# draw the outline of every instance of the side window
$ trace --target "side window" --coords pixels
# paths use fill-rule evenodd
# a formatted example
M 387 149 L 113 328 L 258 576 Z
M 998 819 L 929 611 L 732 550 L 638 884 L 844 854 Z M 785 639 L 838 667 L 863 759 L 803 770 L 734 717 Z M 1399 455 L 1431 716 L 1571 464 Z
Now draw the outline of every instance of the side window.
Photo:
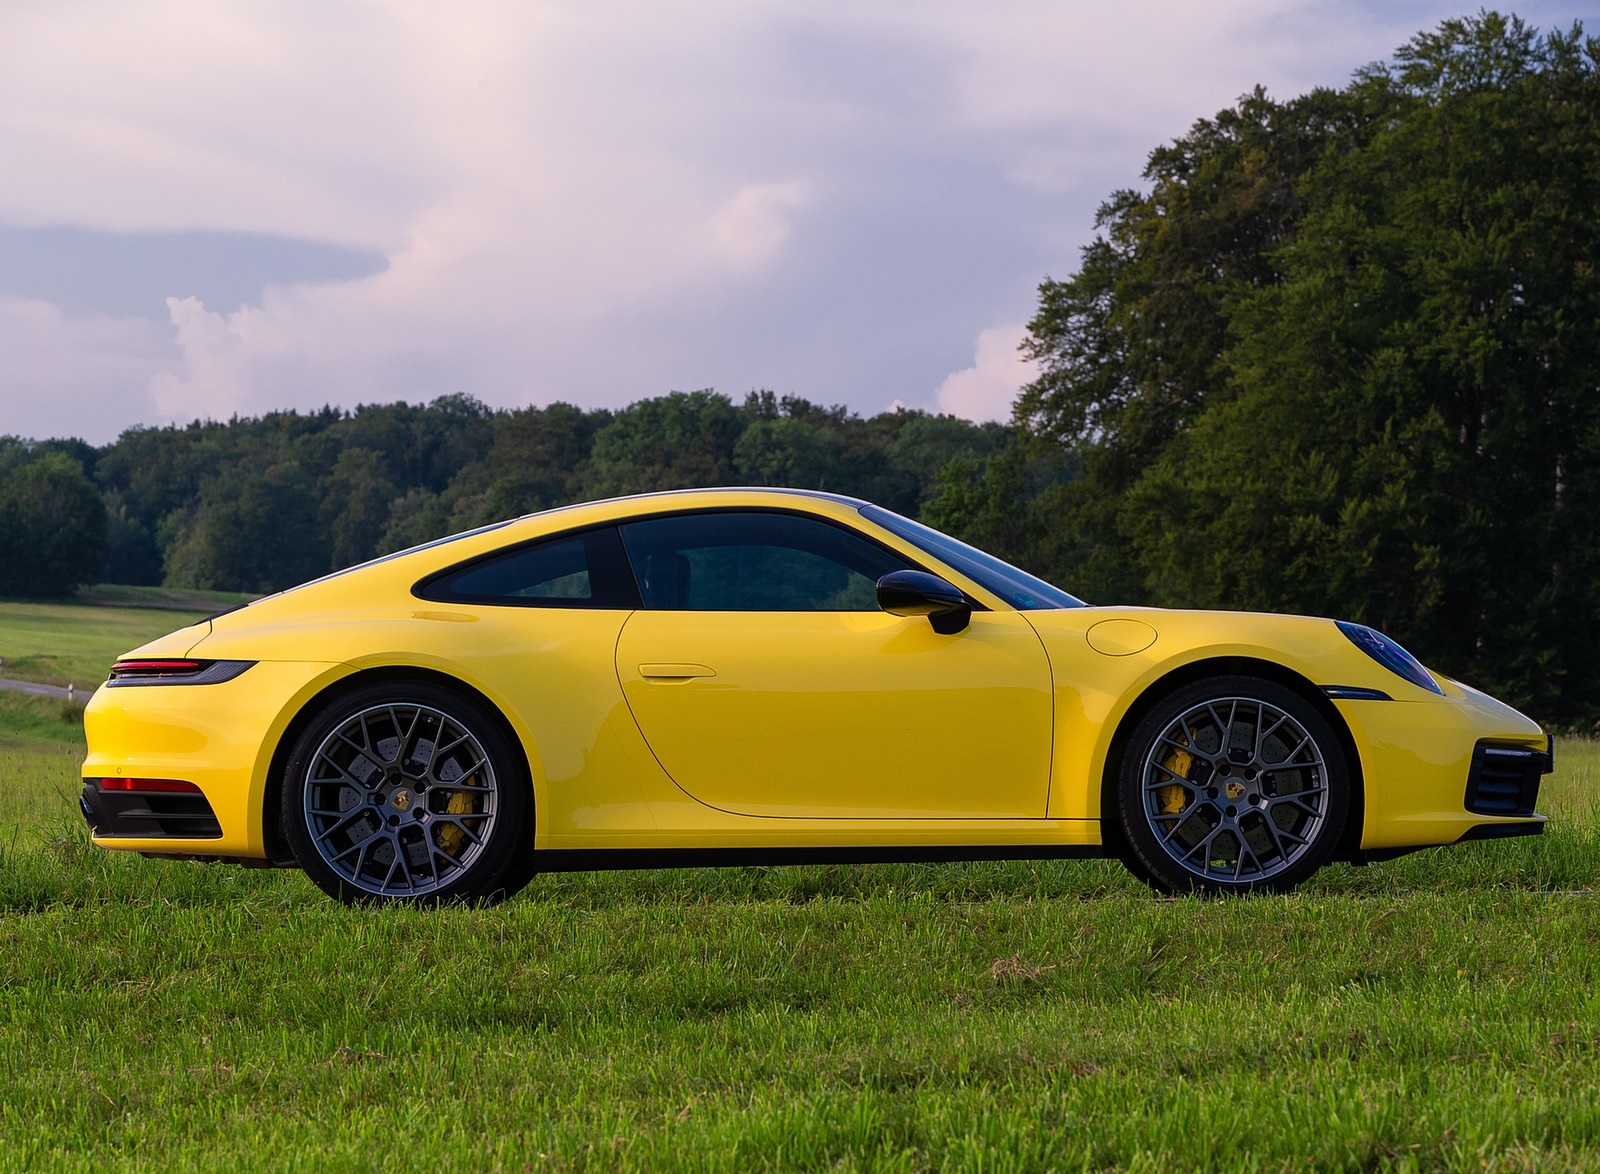
M 615 530 L 606 528 L 529 544 L 478 559 L 438 574 L 418 585 L 414 593 L 427 600 L 544 607 L 627 608 L 638 607 L 637 593 Z
M 792 514 L 754 511 L 698 512 L 625 524 L 618 528 L 647 607 L 666 610 L 789 611 L 876 611 L 875 583 L 883 575 L 910 565 L 905 559 L 856 534 L 828 522 Z

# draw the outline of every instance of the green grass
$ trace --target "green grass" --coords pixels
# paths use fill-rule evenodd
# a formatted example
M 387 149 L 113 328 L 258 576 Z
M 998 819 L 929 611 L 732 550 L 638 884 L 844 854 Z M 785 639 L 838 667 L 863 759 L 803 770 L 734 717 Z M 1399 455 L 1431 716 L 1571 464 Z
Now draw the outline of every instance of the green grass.
M 72 808 L 81 740 L 60 704 L 5 698 L 0 729 L 30 728 L 0 747 L 0 1167 L 35 1169 L 1113 1169 L 1532 1170 L 1600 1168 L 1600 841 L 1600 746 L 1565 741 L 1543 807 L 1561 817 L 1547 837 L 1434 851 L 1367 868 L 1331 867 L 1293 897 L 1230 901 L 1158 900 L 1109 862 L 732 869 L 546 876 L 495 910 L 350 911 L 325 900 L 299 874 L 148 860 L 92 849 Z
M 168 632 L 184 627 L 229 604 L 220 602 L 197 610 L 165 610 L 148 603 L 161 588 L 116 588 L 118 595 L 137 594 L 148 602 L 118 606 L 94 604 L 92 610 L 81 603 L 43 603 L 0 600 L 0 676 L 63 686 L 72 683 L 87 694 L 105 680 L 111 664 L 119 655 Z
M 158 609 L 177 611 L 195 611 L 206 614 L 245 603 L 260 597 L 256 594 L 185 588 L 112 584 L 99 584 L 79 588 L 73 602 L 89 606 Z

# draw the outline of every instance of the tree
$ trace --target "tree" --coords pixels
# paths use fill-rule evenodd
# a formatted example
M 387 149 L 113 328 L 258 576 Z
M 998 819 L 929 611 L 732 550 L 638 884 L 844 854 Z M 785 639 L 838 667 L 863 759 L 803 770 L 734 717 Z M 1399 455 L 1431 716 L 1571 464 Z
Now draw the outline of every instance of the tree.
M 1150 158 L 1148 194 L 1120 193 L 1101 210 L 1100 234 L 1072 279 L 1044 284 L 1028 347 L 1044 370 L 1018 401 L 1018 420 L 1033 454 L 1068 453 L 1082 461 L 1082 476 L 1060 494 L 1058 528 L 1075 536 L 1047 550 L 1064 585 L 1094 597 L 1341 614 L 1383 626 L 1430 662 L 1562 722 L 1600 712 L 1600 539 L 1591 523 L 1600 504 L 1600 238 L 1591 190 L 1600 169 L 1600 45 L 1577 27 L 1540 37 L 1518 20 L 1486 12 L 1416 37 L 1389 62 L 1361 71 L 1348 87 L 1276 104 L 1259 91 Z
M 181 524 L 167 545 L 164 580 L 168 585 L 251 592 L 267 592 L 317 577 L 330 569 L 328 541 L 318 522 L 318 501 L 312 477 L 295 461 L 282 461 L 236 480 L 219 478 L 207 482 L 191 515 Z
M 828 487 L 831 475 L 837 472 L 836 447 L 828 433 L 803 420 L 783 416 L 773 419 L 757 419 L 745 428 L 734 448 L 733 461 L 738 480 L 744 484 L 819 489 Z
M 107 517 L 108 557 L 99 578 L 108 583 L 144 585 L 158 585 L 162 578 L 162 555 L 154 534 L 133 509 L 122 490 L 106 490 L 102 495 Z
M 348 413 L 333 407 L 163 428 L 134 428 L 100 450 L 77 441 L 34 442 L 0 437 L 0 474 L 50 454 L 71 460 L 98 481 L 108 514 L 110 551 L 102 572 L 116 581 L 273 590 L 382 554 L 490 522 L 591 497 L 656 489 L 746 483 L 812 486 L 860 494 L 909 513 L 917 513 L 941 466 L 954 456 L 978 456 L 992 448 L 996 432 L 952 418 L 898 410 L 865 420 L 840 406 L 822 407 L 797 397 L 755 391 L 740 407 L 710 390 L 643 400 L 620 412 L 562 404 L 497 412 L 464 395 L 443 396 L 425 405 L 363 405 Z
M 330 557 L 330 570 L 364 562 L 376 553 L 388 519 L 390 504 L 396 495 L 396 488 L 380 455 L 372 450 L 358 447 L 348 447 L 340 451 L 323 483 L 318 527 L 326 533 Z
M 612 421 L 612 413 L 604 410 L 587 411 L 559 401 L 543 408 L 525 408 L 496 416 L 493 441 L 483 460 L 464 469 L 452 485 L 460 494 L 474 498 L 467 524 L 482 524 L 575 501 L 577 471 L 590 453 L 596 432 Z
M 1070 457 L 1059 453 L 1031 459 L 1024 443 L 1010 436 L 987 458 L 956 457 L 940 470 L 933 490 L 921 515 L 921 520 L 1048 579 L 1053 569 L 1064 565 L 1083 566 L 1088 560 L 1082 552 L 1061 549 L 1075 540 L 1073 531 L 1061 525 L 1062 500 L 1078 473 Z
M 673 392 L 658 398 L 639 401 L 623 411 L 596 433 L 587 468 L 580 478 L 581 494 L 586 497 L 602 497 L 682 487 L 727 485 L 734 482 L 733 452 L 745 424 L 729 399 L 708 389 L 689 393 Z
M 1400 51 L 1394 64 L 1365 72 L 1352 87 L 1367 108 L 1391 112 L 1357 150 L 1330 152 L 1307 174 L 1308 210 L 1295 238 L 1277 251 L 1282 280 L 1237 299 L 1230 360 L 1236 396 L 1165 454 L 1135 500 L 1169 507 L 1141 512 L 1147 580 L 1211 602 L 1224 595 L 1316 611 L 1340 610 L 1397 632 L 1446 669 L 1552 716 L 1571 719 L 1600 700 L 1597 562 L 1600 552 L 1592 521 L 1600 502 L 1600 231 L 1590 207 L 1600 160 L 1600 59 L 1575 31 L 1539 39 L 1521 22 L 1490 16 L 1448 23 Z M 1251 554 L 1241 561 L 1198 556 L 1199 545 Z
M 0 464 L 0 595 L 51 597 L 67 596 L 79 585 L 94 581 L 107 558 L 105 505 L 77 459 L 58 449 L 32 454 L 12 437 L 0 442 L 5 458 Z

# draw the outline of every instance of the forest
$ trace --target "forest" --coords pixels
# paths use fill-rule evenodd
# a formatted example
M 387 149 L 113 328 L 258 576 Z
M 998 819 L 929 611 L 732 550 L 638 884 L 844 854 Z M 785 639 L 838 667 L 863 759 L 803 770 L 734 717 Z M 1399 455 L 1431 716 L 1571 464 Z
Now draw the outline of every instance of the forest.
M 1075 273 L 1043 281 L 1024 350 L 1039 366 L 1005 428 L 907 410 L 870 416 L 758 391 L 739 403 L 711 391 L 675 392 L 612 411 L 558 404 L 497 412 L 467 397 L 131 430 L 101 449 L 76 441 L 0 439 L 0 593 L 50 597 L 95 580 L 266 591 L 480 522 L 581 499 L 670 487 L 747 483 L 825 488 L 871 499 L 990 549 L 1094 602 L 1288 611 L 1353 618 L 1387 631 L 1432 665 L 1571 729 L 1600 717 L 1600 221 L 1600 43 L 1576 25 L 1541 35 L 1516 18 L 1487 12 L 1424 32 L 1344 85 L 1278 101 L 1259 88 L 1150 154 L 1142 188 L 1109 196 Z
M 424 405 L 374 405 L 130 430 L 102 449 L 77 441 L 0 439 L 0 594 L 50 598 L 95 581 L 267 592 L 473 526 L 567 503 L 668 488 L 742 484 L 818 488 L 859 496 L 915 517 L 934 491 L 940 471 L 955 460 L 982 461 L 1002 443 L 1004 428 L 902 409 L 869 418 L 768 392 L 750 393 L 740 405 L 709 390 L 647 398 L 617 412 L 562 404 L 496 411 L 465 395 L 447 395 Z

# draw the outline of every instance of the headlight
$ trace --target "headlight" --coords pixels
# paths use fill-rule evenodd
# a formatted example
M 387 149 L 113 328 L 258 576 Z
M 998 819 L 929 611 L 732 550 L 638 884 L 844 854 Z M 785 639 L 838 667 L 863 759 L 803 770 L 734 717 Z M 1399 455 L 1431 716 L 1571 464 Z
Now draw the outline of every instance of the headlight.
M 1337 626 L 1355 645 L 1392 672 L 1412 683 L 1433 693 L 1442 695 L 1443 691 L 1437 683 L 1416 659 L 1397 643 L 1383 634 L 1362 625 L 1338 621 Z

